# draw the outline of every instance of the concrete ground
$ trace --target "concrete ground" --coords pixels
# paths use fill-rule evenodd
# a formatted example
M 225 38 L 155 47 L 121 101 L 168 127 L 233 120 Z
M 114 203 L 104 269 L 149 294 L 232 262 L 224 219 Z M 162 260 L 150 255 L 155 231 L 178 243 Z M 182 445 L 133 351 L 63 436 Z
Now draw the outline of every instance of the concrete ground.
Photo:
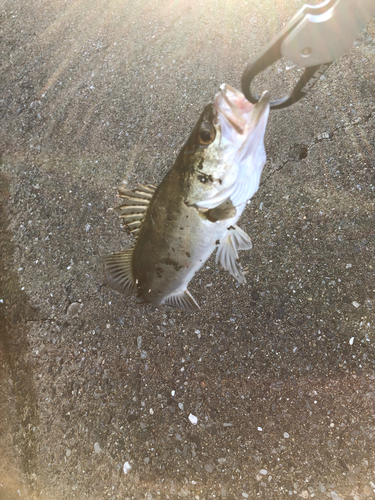
M 375 498 L 375 97 L 375 23 L 372 19 L 350 52 L 333 64 L 306 98 L 289 109 L 271 112 L 266 138 L 267 161 L 260 188 L 239 222 L 252 238 L 253 250 L 240 254 L 249 282 L 240 286 L 211 258 L 189 287 L 203 309 L 197 315 L 149 305 L 115 294 L 104 282 L 99 257 L 133 245 L 114 212 L 116 188 L 124 182 L 132 189 L 139 182 L 159 183 L 163 178 L 202 111 L 224 81 L 238 88 L 245 65 L 304 4 L 304 0 L 172 2 L 133 0 L 6 0 L 1 2 L 0 167 L 1 226 L 0 253 L 0 499 L 7 499 L 237 499 L 310 499 L 354 500 Z M 292 87 L 299 73 L 289 61 L 280 61 L 257 80 L 258 87 L 280 97 Z M 195 426 L 189 419 L 190 413 L 198 419 Z

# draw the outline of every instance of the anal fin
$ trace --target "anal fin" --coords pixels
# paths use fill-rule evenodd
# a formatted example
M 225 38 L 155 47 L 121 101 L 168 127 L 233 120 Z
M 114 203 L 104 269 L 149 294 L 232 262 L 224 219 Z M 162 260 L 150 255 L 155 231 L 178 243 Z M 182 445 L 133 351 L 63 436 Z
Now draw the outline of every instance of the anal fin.
M 250 238 L 244 231 L 237 226 L 232 227 L 229 232 L 229 233 L 222 238 L 216 255 L 216 262 L 220 262 L 224 269 L 228 270 L 232 276 L 236 278 L 239 283 L 245 283 L 246 281 L 244 274 L 242 272 L 240 264 L 238 260 L 238 250 L 252 249 L 252 244 Z
M 168 296 L 163 302 L 165 304 L 183 310 L 190 312 L 195 312 L 200 310 L 199 306 L 193 297 L 188 290 L 177 292 Z
M 137 292 L 137 286 L 133 276 L 132 263 L 133 249 L 127 250 L 107 256 L 103 260 L 103 269 L 105 277 L 109 285 L 115 290 L 125 295 L 131 295 Z

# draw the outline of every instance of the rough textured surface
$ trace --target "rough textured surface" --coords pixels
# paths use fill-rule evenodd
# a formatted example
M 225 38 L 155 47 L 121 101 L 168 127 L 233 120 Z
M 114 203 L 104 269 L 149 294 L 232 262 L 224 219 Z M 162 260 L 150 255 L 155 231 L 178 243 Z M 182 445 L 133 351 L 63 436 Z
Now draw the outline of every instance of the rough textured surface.
M 213 97 L 222 81 L 238 87 L 241 74 L 250 57 L 262 48 L 304 2 L 271 1 L 259 2 L 166 2 L 83 0 L 25 1 L 8 0 L 1 4 L 1 162 L 0 361 L 0 499 L 61 499 L 252 498 L 368 499 L 375 496 L 375 260 L 374 200 L 375 188 L 375 24 L 372 20 L 349 53 L 331 67 L 307 98 L 285 111 L 272 112 L 266 138 L 268 159 L 260 189 L 241 219 L 241 225 L 252 237 L 254 249 L 241 255 L 249 283 L 241 287 L 211 259 L 189 286 L 202 307 L 201 313 L 192 315 L 167 308 L 157 308 L 115 294 L 104 284 L 99 257 L 133 244 L 109 207 L 116 205 L 115 190 L 124 180 L 130 188 L 138 182 L 160 182 L 203 108 Z M 296 69 L 281 61 L 259 78 L 259 88 L 281 96 L 296 79 Z

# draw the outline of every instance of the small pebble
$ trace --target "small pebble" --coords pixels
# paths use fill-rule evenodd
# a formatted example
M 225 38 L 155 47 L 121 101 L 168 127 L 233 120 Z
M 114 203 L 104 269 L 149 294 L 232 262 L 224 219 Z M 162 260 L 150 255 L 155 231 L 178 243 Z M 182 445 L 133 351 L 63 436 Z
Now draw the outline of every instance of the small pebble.
M 330 493 L 333 500 L 342 500 L 340 496 L 334 491 L 330 491 L 332 492 Z
M 360 306 L 360 305 L 357 301 L 353 301 L 352 304 L 355 308 L 359 308 Z
M 321 493 L 324 493 L 326 490 L 325 486 L 322 484 L 323 483 L 319 481 L 318 487 Z
M 94 445 L 94 450 L 96 454 L 100 453 L 102 451 L 100 446 L 98 442 L 95 442 Z
M 246 499 L 250 497 L 249 496 L 247 493 L 243 492 L 242 495 L 242 497 Z
M 285 439 L 288 439 L 290 437 L 289 433 L 285 432 L 284 433 L 283 435 Z
M 126 474 L 130 471 L 131 467 L 130 463 L 129 462 L 125 462 L 123 468 L 124 473 Z
M 66 451 L 66 457 L 70 457 L 72 452 L 70 451 L 72 450 L 68 449 Z
M 189 417 L 189 421 L 194 425 L 196 425 L 198 421 L 198 418 L 192 414 L 190 412 L 188 419 Z
M 82 306 L 81 304 L 77 302 L 74 302 L 70 304 L 67 310 L 66 315 L 73 318 L 77 316 Z
M 142 336 L 138 336 L 137 339 L 137 348 L 140 349 L 142 342 Z
M 365 495 L 369 497 L 372 493 L 372 489 L 368 486 L 366 486 L 368 485 L 364 486 L 363 491 Z
M 185 409 L 184 408 L 184 407 L 183 403 L 179 403 L 178 406 L 180 409 L 181 410 Z
M 268 473 L 269 472 L 265 469 L 261 469 L 260 472 L 261 475 L 267 475 Z
M 214 470 L 214 465 L 210 463 L 209 463 L 205 465 L 205 469 L 208 473 L 212 473 Z
M 158 343 L 161 346 L 159 347 L 164 347 L 166 343 L 165 337 L 159 336 L 157 339 Z
M 357 482 L 356 478 L 352 471 L 349 471 L 347 474 L 347 478 L 349 482 L 352 486 L 355 486 Z
M 263 429 L 261 427 L 257 427 L 257 430 L 261 432 Z
M 171 393 L 172 397 L 176 396 L 175 395 L 175 390 L 172 390 Z
M 353 345 L 354 339 L 354 337 L 352 337 L 351 339 L 350 337 L 349 344 L 352 345 Z

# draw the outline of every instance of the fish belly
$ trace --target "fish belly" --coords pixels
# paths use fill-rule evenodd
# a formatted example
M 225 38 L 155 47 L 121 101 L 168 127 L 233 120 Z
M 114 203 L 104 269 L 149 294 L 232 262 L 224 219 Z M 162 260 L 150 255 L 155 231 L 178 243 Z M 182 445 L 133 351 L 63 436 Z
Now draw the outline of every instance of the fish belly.
M 162 304 L 168 296 L 187 289 L 188 284 L 195 274 L 204 264 L 216 248 L 218 242 L 228 231 L 228 227 L 237 221 L 238 217 L 229 220 L 212 223 L 207 220 L 194 208 L 183 205 L 179 210 L 174 220 L 161 226 L 140 234 L 141 239 L 137 243 L 135 250 L 135 277 L 138 281 L 138 295 L 147 301 L 156 304 Z M 143 250 L 138 252 L 138 244 Z

